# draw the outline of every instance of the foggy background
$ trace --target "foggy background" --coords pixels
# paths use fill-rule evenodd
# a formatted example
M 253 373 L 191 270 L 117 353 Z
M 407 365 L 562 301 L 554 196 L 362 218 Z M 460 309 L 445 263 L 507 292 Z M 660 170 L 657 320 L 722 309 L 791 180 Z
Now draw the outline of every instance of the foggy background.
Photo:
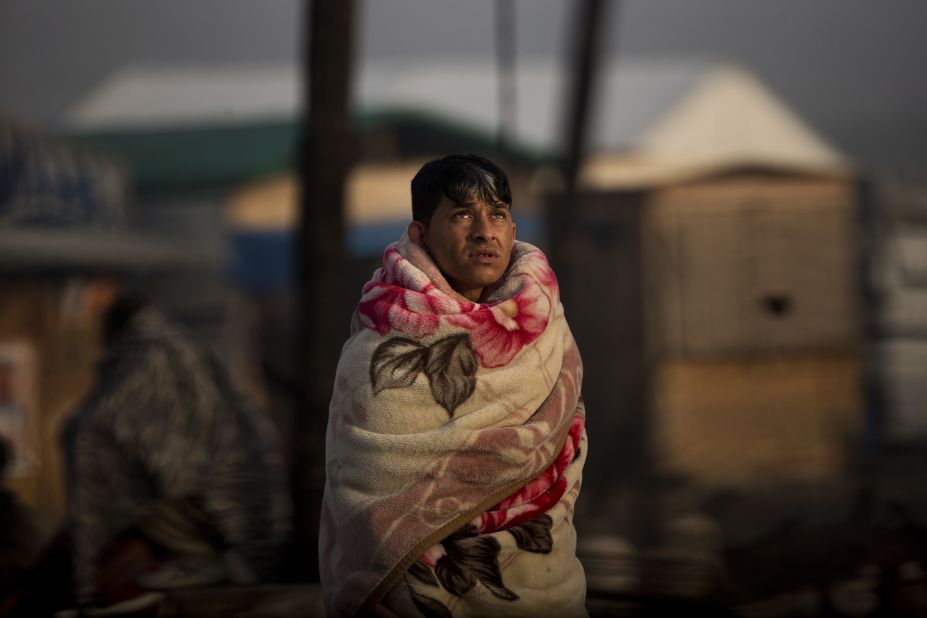
M 630 1 L 611 11 L 607 32 L 607 55 L 620 57 L 675 56 L 736 60 L 754 71 L 816 128 L 856 160 L 883 168 L 924 161 L 919 139 L 927 133 L 927 92 L 922 63 L 927 54 L 922 25 L 927 21 L 927 7 L 915 0 L 896 0 L 882 6 L 861 0 L 823 0 L 800 4 L 772 2 L 746 3 L 729 0 L 669 0 L 661 2 Z M 0 79 L 3 108 L 44 125 L 62 126 L 68 109 L 115 70 L 130 65 L 214 67 L 297 63 L 300 51 L 301 3 L 290 0 L 261 4 L 245 0 L 206 0 L 192 4 L 174 0 L 155 3 L 94 0 L 63 4 L 22 0 L 4 0 L 0 5 Z M 494 62 L 494 3 L 484 0 L 464 3 L 398 0 L 366 3 L 358 18 L 358 67 L 371 59 L 464 55 Z M 565 57 L 570 19 L 568 1 L 538 0 L 516 2 L 516 47 L 519 60 L 534 55 Z

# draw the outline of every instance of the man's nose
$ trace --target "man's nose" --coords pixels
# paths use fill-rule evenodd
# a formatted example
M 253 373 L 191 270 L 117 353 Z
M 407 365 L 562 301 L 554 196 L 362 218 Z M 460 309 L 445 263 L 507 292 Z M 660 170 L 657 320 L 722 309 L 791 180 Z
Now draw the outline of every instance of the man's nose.
M 478 213 L 474 215 L 473 222 L 471 226 L 470 233 L 473 238 L 477 240 L 489 240 L 495 238 L 495 231 L 491 223 L 489 214 L 485 213 Z

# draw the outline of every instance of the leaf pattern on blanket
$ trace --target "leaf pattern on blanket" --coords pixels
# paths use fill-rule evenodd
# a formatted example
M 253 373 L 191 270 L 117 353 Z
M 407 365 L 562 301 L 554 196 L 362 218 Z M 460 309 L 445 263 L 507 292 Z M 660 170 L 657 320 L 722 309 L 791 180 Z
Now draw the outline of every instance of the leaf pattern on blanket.
M 425 372 L 429 379 L 433 397 L 438 404 L 445 408 L 452 419 L 457 407 L 467 400 L 475 391 L 478 362 L 473 350 L 469 335 L 465 333 L 459 333 L 440 339 L 429 347 L 427 360 L 425 364 Z
M 428 378 L 434 400 L 445 409 L 452 419 L 456 409 L 472 395 L 475 389 L 478 364 L 468 333 L 458 333 L 440 339 L 428 346 L 424 346 L 411 339 L 399 337 L 390 339 L 379 345 L 374 352 L 369 370 L 374 396 L 385 390 L 411 386 L 423 370 Z
M 508 529 L 515 539 L 517 546 L 521 549 L 528 552 L 546 554 L 552 550 L 553 541 L 551 532 L 552 524 L 552 519 L 549 515 L 545 514 L 536 518 L 514 527 Z
M 490 535 L 453 540 L 447 539 L 441 542 L 447 553 L 437 561 L 435 573 L 444 588 L 458 596 L 462 596 L 468 592 L 480 581 L 493 595 L 503 600 L 512 601 L 519 599 L 518 595 L 504 586 L 498 561 L 500 546 L 498 541 Z
M 415 340 L 404 338 L 394 338 L 384 342 L 377 347 L 373 355 L 370 366 L 370 378 L 373 390 L 375 395 L 386 389 L 400 388 L 410 386 L 425 366 L 425 362 L 428 355 L 428 348 L 419 344 Z

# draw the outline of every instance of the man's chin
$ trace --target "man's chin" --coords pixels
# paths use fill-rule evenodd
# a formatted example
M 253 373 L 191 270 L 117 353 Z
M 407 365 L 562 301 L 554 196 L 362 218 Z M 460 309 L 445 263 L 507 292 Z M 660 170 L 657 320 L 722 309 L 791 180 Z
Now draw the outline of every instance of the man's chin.
M 461 269 L 458 276 L 454 276 L 454 274 L 445 272 L 444 274 L 455 289 L 477 289 L 491 287 L 498 283 L 505 271 L 505 268 L 501 268 L 497 265 L 487 266 L 489 265 L 474 267 L 471 265 L 469 268 Z
M 472 272 L 468 273 L 468 279 L 478 286 L 485 287 L 495 284 L 502 276 L 505 270 L 497 267 L 484 267 L 482 268 L 474 269 Z

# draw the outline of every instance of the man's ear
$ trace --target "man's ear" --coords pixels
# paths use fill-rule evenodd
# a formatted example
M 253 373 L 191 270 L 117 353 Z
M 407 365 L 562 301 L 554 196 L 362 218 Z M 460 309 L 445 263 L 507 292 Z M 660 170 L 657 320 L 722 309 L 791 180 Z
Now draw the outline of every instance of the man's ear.
M 423 223 L 419 221 L 412 221 L 407 228 L 407 234 L 412 243 L 426 250 L 427 250 L 427 245 L 425 237 L 426 233 L 425 227 Z

